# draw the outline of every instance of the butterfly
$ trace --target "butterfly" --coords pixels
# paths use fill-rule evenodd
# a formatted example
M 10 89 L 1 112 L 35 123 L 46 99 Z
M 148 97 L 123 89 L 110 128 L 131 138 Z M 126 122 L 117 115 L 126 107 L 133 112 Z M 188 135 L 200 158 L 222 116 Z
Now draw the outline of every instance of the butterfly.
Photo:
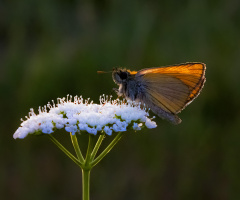
M 122 96 L 129 100 L 140 102 L 144 104 L 160 117 L 169 121 L 175 125 L 181 123 L 181 119 L 176 115 L 179 113 L 197 97 L 201 91 L 204 85 L 206 79 L 205 76 L 206 65 L 204 63 L 196 62 L 190 62 L 186 63 L 163 67 L 149 68 L 143 69 L 139 71 L 131 71 L 127 69 L 118 68 L 114 68 L 112 72 L 112 77 L 115 83 L 119 85 L 119 89 L 114 89 L 118 95 L 118 96 Z

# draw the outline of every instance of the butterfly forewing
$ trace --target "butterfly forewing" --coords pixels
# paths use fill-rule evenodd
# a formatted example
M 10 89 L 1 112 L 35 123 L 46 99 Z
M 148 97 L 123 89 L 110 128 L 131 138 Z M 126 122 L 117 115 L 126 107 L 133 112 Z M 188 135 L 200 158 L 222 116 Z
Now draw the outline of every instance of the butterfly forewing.
M 145 90 L 146 101 L 150 101 L 151 102 L 165 111 L 170 113 L 177 114 L 197 96 L 201 90 L 203 86 L 205 79 L 205 65 L 202 63 L 187 63 L 174 66 L 154 68 L 145 69 L 141 70 L 136 74 L 136 78 L 141 79 L 141 81 Z

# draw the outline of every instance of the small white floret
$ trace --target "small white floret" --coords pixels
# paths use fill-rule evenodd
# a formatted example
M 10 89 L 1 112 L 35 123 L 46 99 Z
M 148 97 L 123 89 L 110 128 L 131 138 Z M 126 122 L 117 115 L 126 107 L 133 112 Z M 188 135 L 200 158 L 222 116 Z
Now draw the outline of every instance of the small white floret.
M 154 128 L 158 127 L 157 126 L 156 122 L 152 121 L 148 118 L 147 117 L 145 124 L 146 127 L 150 129 Z
M 133 130 L 138 131 L 136 130 L 141 130 L 140 124 L 136 123 L 134 123 L 133 126 Z

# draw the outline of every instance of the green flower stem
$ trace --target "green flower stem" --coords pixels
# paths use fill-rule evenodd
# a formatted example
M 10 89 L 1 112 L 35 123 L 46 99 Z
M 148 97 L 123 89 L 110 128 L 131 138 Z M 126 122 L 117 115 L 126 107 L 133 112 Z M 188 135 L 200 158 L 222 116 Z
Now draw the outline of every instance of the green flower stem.
M 90 198 L 90 169 L 82 169 L 82 200 L 89 200 Z
M 89 134 L 88 148 L 87 149 L 86 158 L 84 159 L 79 146 L 78 143 L 77 138 L 75 134 L 70 133 L 72 143 L 74 147 L 75 151 L 77 155 L 77 158 L 74 156 L 64 147 L 50 134 L 49 135 L 50 139 L 70 158 L 82 169 L 82 200 L 89 200 L 90 198 L 90 173 L 92 168 L 105 157 L 121 138 L 123 136 L 124 132 L 119 132 L 115 137 L 113 140 L 99 156 L 94 160 L 95 157 L 105 136 L 105 134 L 100 135 L 97 142 L 96 143 L 95 147 L 93 149 L 93 142 L 94 136 L 93 134 Z
M 93 139 L 94 135 L 90 134 L 89 135 L 89 139 L 87 151 L 86 156 L 86 158 L 82 167 L 82 200 L 89 200 L 90 192 L 90 173 L 92 166 L 90 164 L 90 159 L 93 147 Z
M 94 166 L 104 158 L 107 154 L 116 144 L 121 138 L 123 136 L 124 132 L 119 132 L 113 140 L 107 147 L 95 160 L 90 163 L 90 165 L 93 167 Z
M 88 146 L 87 150 L 86 157 L 84 165 L 85 170 L 86 169 L 90 168 L 90 169 L 92 168 L 90 164 L 91 160 L 90 159 L 93 147 L 93 140 L 94 136 L 93 134 L 89 134 L 89 139 Z
M 84 159 L 79 146 L 78 143 L 77 137 L 76 134 L 74 134 L 70 133 L 71 140 L 76 153 L 79 161 L 82 165 L 84 163 Z
M 52 141 L 57 147 L 58 145 L 59 150 L 60 149 L 71 159 L 79 166 L 81 167 L 82 166 L 81 164 L 76 157 L 71 154 L 68 150 L 57 141 L 57 139 L 56 139 L 50 134 L 48 134 L 48 135 Z
M 93 150 L 91 155 L 90 160 L 93 161 L 99 149 L 102 142 L 105 137 L 105 133 L 104 133 L 100 135 L 96 144 Z

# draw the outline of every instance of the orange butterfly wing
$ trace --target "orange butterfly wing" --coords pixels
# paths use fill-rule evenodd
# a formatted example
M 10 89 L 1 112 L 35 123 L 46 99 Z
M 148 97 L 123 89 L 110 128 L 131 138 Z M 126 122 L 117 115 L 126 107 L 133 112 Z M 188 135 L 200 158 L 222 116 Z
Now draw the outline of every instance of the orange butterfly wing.
M 205 72 L 206 66 L 202 63 L 187 63 L 183 64 L 166 67 L 152 68 L 140 70 L 136 75 L 136 78 L 141 80 L 142 83 L 145 90 L 145 103 L 148 105 L 150 101 L 152 105 L 159 107 L 166 112 L 174 114 L 178 113 L 188 105 L 200 92 L 204 84 L 205 80 Z

